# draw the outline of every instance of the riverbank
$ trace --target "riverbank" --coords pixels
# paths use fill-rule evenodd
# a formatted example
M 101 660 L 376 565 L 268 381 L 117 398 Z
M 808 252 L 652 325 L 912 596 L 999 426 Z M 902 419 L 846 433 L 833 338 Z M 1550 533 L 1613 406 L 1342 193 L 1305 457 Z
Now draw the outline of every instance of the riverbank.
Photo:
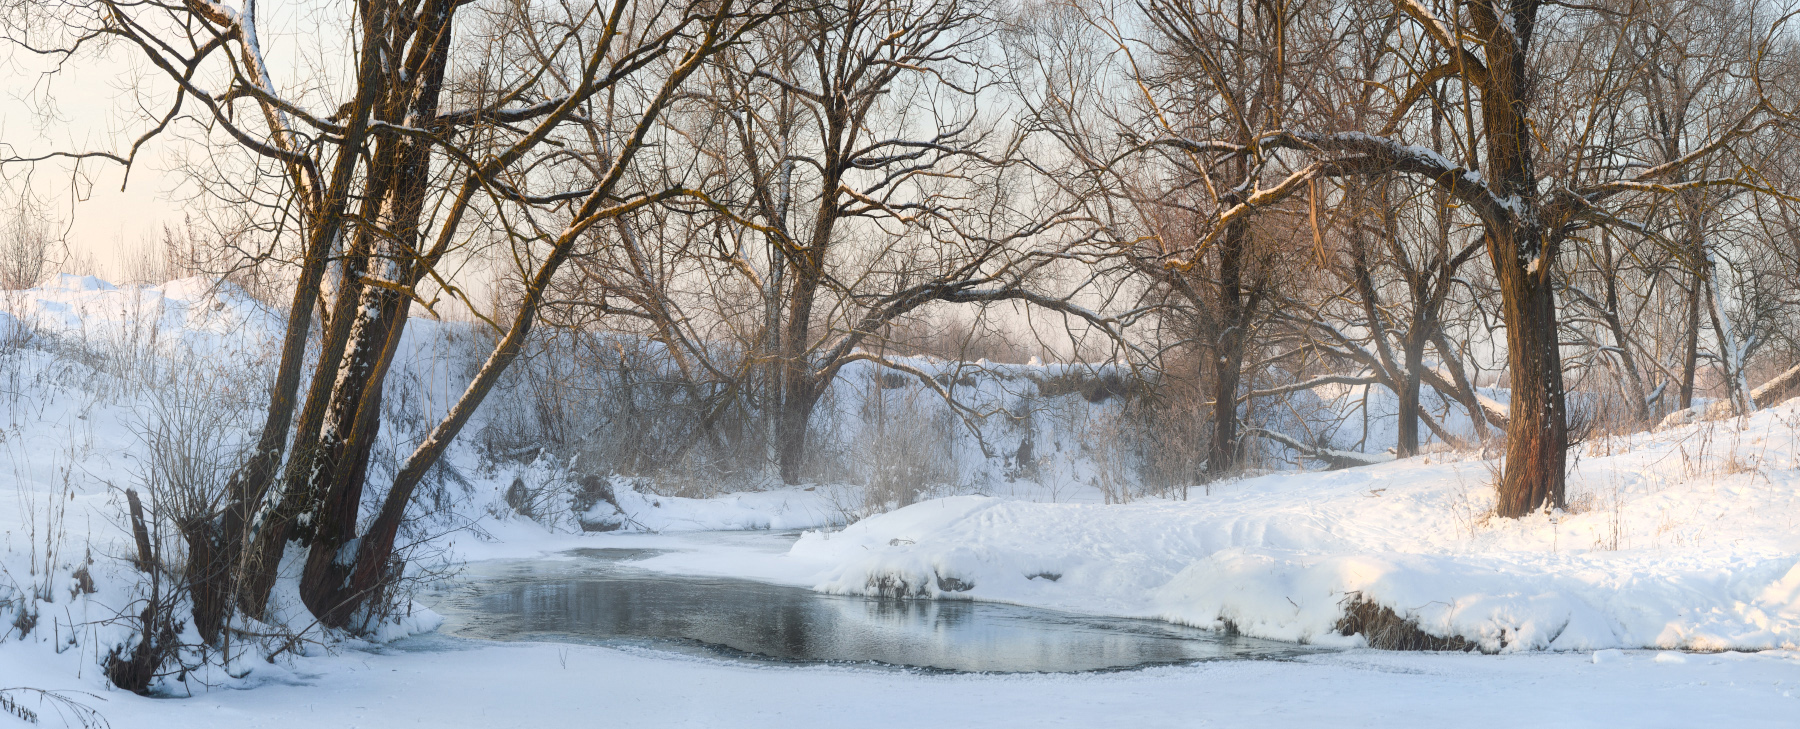
M 1082 612 L 1161 619 L 1271 639 L 1350 647 L 1365 643 L 1342 621 L 1356 603 L 1387 610 L 1424 633 L 1491 653 L 1649 648 L 1706 651 L 1800 649 L 1800 405 L 1789 402 L 1749 416 L 1588 442 L 1570 470 L 1570 508 L 1514 520 L 1493 518 L 1492 463 L 1471 454 L 1437 454 L 1342 471 L 1282 473 L 1221 483 L 1189 500 L 1106 505 L 1037 503 L 972 496 L 937 500 L 865 519 L 842 530 L 811 532 L 794 544 L 788 559 L 821 566 L 814 589 L 840 594 L 901 594 L 940 599 L 992 600 Z

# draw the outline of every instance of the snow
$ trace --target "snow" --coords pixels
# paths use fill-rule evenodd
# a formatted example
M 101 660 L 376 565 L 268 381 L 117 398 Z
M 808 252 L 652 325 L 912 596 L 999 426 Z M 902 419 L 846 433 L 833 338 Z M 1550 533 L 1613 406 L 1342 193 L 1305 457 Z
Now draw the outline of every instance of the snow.
M 421 607 L 364 640 L 338 636 L 268 661 L 249 655 L 169 688 L 180 700 L 146 699 L 109 688 L 98 665 L 127 627 L 107 620 L 138 598 L 119 496 L 142 468 L 142 427 L 163 398 L 196 376 L 231 385 L 216 405 L 235 443 L 256 427 L 280 317 L 232 287 L 194 278 L 156 286 L 115 286 L 91 277 L 63 276 L 36 290 L 4 293 L 0 338 L 0 474 L 6 475 L 0 616 L 0 684 L 65 691 L 101 711 L 113 727 L 298 726 L 540 726 L 562 724 L 787 726 L 961 724 L 1114 726 L 1518 725 L 1775 726 L 1790 724 L 1800 685 L 1800 405 L 1779 405 L 1743 419 L 1698 422 L 1584 444 L 1570 478 L 1574 513 L 1491 520 L 1493 464 L 1472 454 L 1443 453 L 1332 472 L 1279 472 L 1190 490 L 1190 499 L 1104 504 L 1089 451 L 1090 423 L 1113 412 L 1057 380 L 1081 369 L 1062 365 L 994 365 L 955 391 L 980 408 L 1033 406 L 1023 423 L 983 425 L 990 448 L 1011 455 L 1032 441 L 1039 467 L 983 457 L 974 439 L 914 384 L 883 388 L 872 368 L 851 367 L 823 417 L 838 422 L 843 444 L 867 440 L 860 414 L 872 398 L 960 438 L 943 465 L 959 488 L 927 488 L 918 504 L 872 516 L 854 484 L 826 483 L 684 499 L 614 478 L 612 505 L 530 519 L 507 507 L 504 494 L 516 478 L 536 488 L 569 476 L 558 460 L 485 462 L 467 442 L 452 445 L 446 461 L 463 485 L 436 541 L 451 560 L 539 558 L 589 546 L 663 549 L 637 565 L 673 573 L 742 577 L 841 593 L 900 592 L 928 599 L 995 600 L 1077 612 L 1152 618 L 1345 649 L 1292 661 L 1225 662 L 1097 675 L 936 675 L 860 668 L 750 664 L 637 649 L 535 643 L 489 644 L 430 633 L 441 619 Z M 427 424 L 461 391 L 456 324 L 419 320 L 403 342 L 389 393 L 417 399 Z M 1391 607 L 1432 634 L 1462 636 L 1499 655 L 1371 652 L 1333 629 L 1351 595 Z M 1321 393 L 1320 409 L 1366 408 L 1331 434 L 1332 449 L 1374 458 L 1392 438 L 1391 399 L 1368 387 Z M 277 585 L 282 614 L 305 624 L 291 580 Z M 958 364 L 912 357 L 907 364 L 959 381 Z M 581 518 L 614 516 L 618 531 L 583 534 Z M 407 452 L 408 427 L 394 426 L 378 448 Z M 1468 418 L 1450 411 L 1445 426 L 1465 433 Z M 26 610 L 38 625 L 24 635 L 13 625 Z M 78 569 L 90 573 L 96 592 L 82 593 Z M 1483 392 L 1501 410 L 1505 391 Z
M 1579 458 L 1571 479 L 1571 496 L 1587 507 L 1583 513 L 1540 514 L 1517 521 L 1485 518 L 1493 502 L 1488 462 L 1427 457 L 1330 473 L 1284 473 L 1237 481 L 1191 500 L 1112 505 L 1032 503 L 974 496 L 936 500 L 863 520 L 839 532 L 809 532 L 792 548 L 791 558 L 819 565 L 817 590 L 869 595 L 897 589 L 920 596 L 994 600 L 1067 610 L 1169 620 L 1274 639 L 1333 645 L 1356 644 L 1333 629 L 1353 595 L 1390 607 L 1433 635 L 1464 637 L 1490 652 L 1654 648 L 1710 651 L 1800 648 L 1800 447 L 1800 406 L 1783 404 L 1736 424 L 1708 424 L 1592 445 L 1613 449 Z
M 698 499 L 658 495 L 629 490 L 617 494 L 625 529 L 653 532 L 724 530 L 790 530 L 827 526 L 842 518 L 832 505 L 827 494 L 812 488 L 775 489 L 766 491 L 734 493 L 711 499 Z M 599 503 L 590 514 L 607 511 L 608 505 Z
M 488 644 L 426 636 L 379 649 L 349 651 L 308 660 L 301 669 L 272 678 L 250 690 L 214 690 L 177 700 L 148 699 L 112 690 L 92 699 L 116 729 L 169 729 L 311 727 L 573 727 L 600 724 L 621 727 L 915 727 L 925 724 L 996 727 L 1304 727 L 1337 726 L 1430 727 L 1608 726 L 1667 727 L 1727 726 L 1745 729 L 1791 726 L 1800 690 L 1800 656 L 1792 653 L 1701 655 L 1673 664 L 1650 652 L 1626 652 L 1595 664 L 1588 655 L 1544 654 L 1499 657 L 1357 651 L 1289 662 L 1237 661 L 1119 673 L 1071 675 L 938 675 L 850 668 L 757 666 L 647 651 L 536 643 Z M 0 683 L 41 683 L 40 665 L 0 663 Z

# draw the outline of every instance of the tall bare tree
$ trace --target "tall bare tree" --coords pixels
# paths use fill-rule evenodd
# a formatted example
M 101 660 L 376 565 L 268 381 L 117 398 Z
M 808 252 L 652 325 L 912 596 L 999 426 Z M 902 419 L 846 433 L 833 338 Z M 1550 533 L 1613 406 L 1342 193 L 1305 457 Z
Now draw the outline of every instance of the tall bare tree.
M 1757 187 L 1755 178 L 1738 175 L 1686 178 L 1683 173 L 1777 123 L 1771 104 L 1762 100 L 1733 115 L 1707 121 L 1682 157 L 1649 164 L 1622 160 L 1618 149 L 1592 146 L 1598 125 L 1640 102 L 1624 82 L 1645 71 L 1639 64 L 1615 63 L 1598 69 L 1586 95 L 1547 95 L 1541 90 L 1578 71 L 1569 59 L 1618 58 L 1619 34 L 1593 33 L 1594 16 L 1642 12 L 1642 3 L 1625 3 L 1618 11 L 1492 0 L 1431 3 L 1397 0 L 1392 4 L 1395 22 L 1354 39 L 1359 44 L 1385 44 L 1396 53 L 1384 66 L 1385 112 L 1359 128 L 1345 129 L 1342 114 L 1276 117 L 1234 137 L 1156 139 L 1154 145 L 1199 150 L 1227 159 L 1291 161 L 1284 174 L 1277 165 L 1254 164 L 1237 197 L 1219 208 L 1198 248 L 1209 248 L 1258 211 L 1290 201 L 1320 179 L 1394 174 L 1442 190 L 1477 218 L 1500 292 L 1511 392 L 1507 452 L 1496 513 L 1511 518 L 1563 502 L 1568 425 L 1553 271 L 1559 254 L 1582 231 L 1619 223 L 1629 200 L 1711 187 Z M 1454 146 L 1442 151 L 1409 143 L 1428 128 L 1425 108 L 1440 103 L 1455 123 Z M 1177 18 L 1195 14 L 1191 5 L 1158 6 Z M 1447 90 L 1441 102 L 1426 92 L 1441 83 Z M 1345 88 L 1360 85 L 1358 79 L 1340 78 Z
M 909 369 L 873 352 L 890 324 L 932 305 L 1018 301 L 1062 311 L 1113 331 L 1117 324 L 1045 290 L 1045 274 L 1071 242 L 1056 237 L 1067 211 L 1043 206 L 1020 184 L 1014 137 L 994 130 L 994 120 L 980 112 L 996 81 L 985 59 L 999 6 L 965 0 L 841 0 L 807 7 L 761 29 L 745 56 L 714 83 L 716 113 L 730 133 L 717 152 L 715 166 L 737 181 L 732 199 L 738 225 L 718 236 L 717 258 L 731 262 L 762 300 L 761 334 L 750 339 L 772 368 L 764 389 L 780 476 L 789 484 L 801 480 L 814 408 L 844 366 L 863 359 L 903 371 Z M 921 372 L 911 371 L 934 390 L 942 387 Z
M 76 54 L 102 43 L 122 45 L 159 71 L 173 92 L 168 106 L 124 152 L 59 152 L 61 156 L 132 164 L 141 148 L 196 107 L 198 123 L 281 171 L 266 194 L 303 241 L 279 366 L 258 447 L 231 482 L 219 513 L 180 526 L 189 541 L 196 624 L 212 640 L 233 608 L 262 615 L 281 555 L 292 538 L 308 549 L 300 596 L 326 625 L 355 626 L 402 566 L 393 562 L 396 536 L 413 493 L 529 337 L 547 288 L 576 247 L 597 226 L 691 191 L 678 181 L 643 188 L 631 173 L 652 132 L 697 69 L 779 9 L 766 3 L 619 1 L 576 5 L 367 0 L 349 8 L 341 28 L 350 76 L 335 84 L 278 84 L 259 31 L 256 0 L 235 7 L 206 0 L 147 5 L 111 0 L 70 0 L 12 27 L 15 41 L 34 44 L 48 27 L 61 32 L 50 51 Z M 480 313 L 447 260 L 496 235 L 512 248 L 523 293 L 505 321 L 486 320 L 498 331 L 497 344 L 463 393 L 388 484 L 372 522 L 359 530 L 371 448 L 379 432 L 382 385 L 411 313 L 449 297 Z M 302 397 L 307 338 L 317 311 L 323 336 L 309 387 Z M 592 147 L 597 165 L 582 165 L 561 150 Z
M 1135 9 L 1104 5 L 1058 4 L 1034 10 L 1030 35 L 1014 45 L 1015 64 L 1034 126 L 1057 143 L 1049 157 L 1066 160 L 1056 177 L 1066 195 L 1086 206 L 1102 237 L 1146 284 L 1146 292 L 1182 333 L 1163 345 L 1181 349 L 1185 343 L 1202 356 L 1182 360 L 1199 368 L 1192 376 L 1205 383 L 1210 401 L 1210 432 L 1205 471 L 1212 480 L 1237 472 L 1242 462 L 1241 406 L 1246 393 L 1246 361 L 1262 358 L 1257 334 L 1290 256 L 1283 254 L 1301 239 L 1305 215 L 1291 209 L 1237 217 L 1212 232 L 1207 229 L 1215 210 L 1234 205 L 1266 161 L 1250 156 L 1222 156 L 1205 144 L 1183 144 L 1177 140 L 1210 139 L 1240 146 L 1254 143 L 1256 131 L 1305 112 L 1306 103 L 1293 79 L 1311 64 L 1326 60 L 1320 47 L 1300 51 L 1289 37 L 1303 4 L 1231 1 L 1148 5 Z M 1147 43 L 1124 30 L 1139 10 L 1159 35 Z M 1133 93 L 1109 93 L 1106 85 L 1122 80 Z M 1169 145 L 1145 146 L 1144 139 L 1170 140 Z

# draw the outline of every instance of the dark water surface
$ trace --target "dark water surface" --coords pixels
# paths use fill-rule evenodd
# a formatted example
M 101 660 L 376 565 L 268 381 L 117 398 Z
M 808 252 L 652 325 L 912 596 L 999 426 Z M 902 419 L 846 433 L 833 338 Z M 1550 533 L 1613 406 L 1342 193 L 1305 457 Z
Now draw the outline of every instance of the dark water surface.
M 756 661 L 803 662 L 852 662 L 959 672 L 1081 672 L 1228 659 L 1283 659 L 1314 652 L 1305 647 L 1183 627 L 1158 621 L 1094 617 L 1010 605 L 959 600 L 909 600 L 827 595 L 800 588 L 733 579 L 668 575 L 632 567 L 629 561 L 654 555 L 648 550 L 590 549 L 568 553 L 575 559 L 492 562 L 473 565 L 467 580 L 434 607 L 448 619 L 443 631 L 468 638 L 649 646 Z

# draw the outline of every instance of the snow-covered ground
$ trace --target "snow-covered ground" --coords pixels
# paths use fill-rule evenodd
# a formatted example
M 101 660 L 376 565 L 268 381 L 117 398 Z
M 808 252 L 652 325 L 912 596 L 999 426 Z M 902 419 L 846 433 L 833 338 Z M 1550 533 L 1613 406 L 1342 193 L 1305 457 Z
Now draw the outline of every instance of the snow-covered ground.
M 1572 513 L 1492 520 L 1492 462 L 1449 452 L 1345 471 L 1277 473 L 1191 490 L 1188 499 L 1106 504 L 1083 453 L 1080 418 L 1057 414 L 1081 395 L 1045 405 L 1025 368 L 981 384 L 984 398 L 1039 397 L 1036 429 L 987 433 L 1005 454 L 1032 436 L 1050 475 L 1028 478 L 1004 459 L 956 464 L 982 494 L 942 497 L 843 526 L 861 505 L 850 484 L 823 484 L 689 500 L 615 482 L 622 531 L 583 534 L 572 514 L 531 520 L 510 511 L 504 494 L 516 482 L 536 488 L 563 476 L 554 458 L 496 466 L 463 443 L 447 457 L 458 481 L 437 543 L 461 560 L 527 557 L 587 546 L 669 548 L 639 565 L 668 572 L 737 576 L 843 593 L 902 592 L 927 598 L 996 600 L 1080 612 L 1154 618 L 1349 649 L 1288 662 L 1230 662 L 1081 676 L 950 676 L 849 668 L 752 665 L 650 651 L 550 644 L 489 644 L 426 633 L 380 645 L 350 640 L 235 665 L 236 676 L 197 675 L 181 700 L 146 699 L 109 688 L 98 666 L 126 627 L 105 621 L 136 599 L 120 493 L 143 473 L 146 429 L 173 412 L 202 411 L 225 421 L 216 444 L 228 449 L 255 423 L 275 316 L 240 297 L 193 279 L 155 287 L 115 287 L 91 278 L 65 277 L 38 291 L 9 293 L 0 331 L 0 504 L 5 553 L 0 555 L 0 685 L 60 690 L 100 710 L 113 727 L 290 726 L 680 726 L 898 726 L 934 722 L 1013 726 L 1366 726 L 1492 725 L 1794 726 L 1800 689 L 1800 404 L 1778 405 L 1742 421 L 1717 421 L 1583 444 L 1571 475 Z M 1386 654 L 1332 630 L 1351 595 L 1388 607 L 1433 635 L 1463 637 L 1496 654 Z M 403 381 L 428 415 L 456 392 L 455 363 L 429 353 L 453 339 L 454 325 L 424 321 L 410 329 Z M 722 529 L 813 529 L 794 543 L 709 537 Z M 208 400 L 173 397 L 206 388 Z
M 1712 651 L 1800 648 L 1800 402 L 1765 409 L 1742 422 L 1720 421 L 1590 444 L 1573 470 L 1570 488 L 1579 513 L 1538 514 L 1523 520 L 1492 519 L 1491 462 L 1430 456 L 1338 472 L 1279 474 L 1233 482 L 1188 501 L 1105 506 L 1032 503 L 970 496 L 934 501 L 863 520 L 840 532 L 809 533 L 792 550 L 793 559 L 825 565 L 817 589 L 848 594 L 898 590 L 933 597 L 967 597 L 1111 614 L 1162 618 L 1203 627 L 1231 627 L 1258 637 L 1329 644 L 1355 644 L 1332 630 L 1352 594 L 1390 608 L 1436 636 L 1462 636 L 1488 651 L 1660 648 Z
M 1480 656 L 1359 651 L 1286 662 L 1225 662 L 1120 673 L 1075 675 L 924 675 L 864 669 L 754 666 L 649 652 L 553 644 L 482 644 L 429 636 L 402 641 L 377 651 L 353 651 L 307 660 L 292 676 L 246 690 L 198 691 L 191 699 L 149 699 L 112 690 L 90 700 L 117 729 L 176 729 L 276 727 L 521 727 L 917 727 L 923 725 L 1002 727 L 1670 727 L 1792 727 L 1800 703 L 1800 657 L 1792 653 L 1759 655 L 1631 652 L 1594 661 L 1587 653 Z M 46 675 L 18 661 L 0 661 L 0 683 L 44 685 Z

